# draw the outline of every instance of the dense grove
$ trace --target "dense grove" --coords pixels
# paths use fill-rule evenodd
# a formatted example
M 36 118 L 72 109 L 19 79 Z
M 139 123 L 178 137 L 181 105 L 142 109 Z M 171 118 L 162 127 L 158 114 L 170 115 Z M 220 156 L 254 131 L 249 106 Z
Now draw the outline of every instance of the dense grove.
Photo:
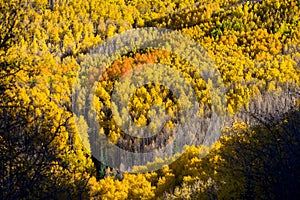
M 111 0 L 107 1 L 93 0 L 0 0 L 0 169 L 0 199 L 211 199 L 296 199 L 300 191 L 300 148 L 300 89 L 300 2 L 296 0 L 261 0 L 256 1 L 234 0 L 192 0 Z M 168 65 L 182 74 L 192 86 L 196 99 L 200 106 L 197 112 L 204 119 L 219 107 L 213 104 L 217 97 L 210 93 L 209 85 L 183 56 L 160 49 L 139 49 L 118 57 L 110 64 L 101 68 L 82 68 L 82 64 L 91 50 L 112 37 L 130 30 L 145 27 L 166 28 L 188 36 L 205 49 L 217 69 L 224 87 L 223 123 L 220 137 L 210 145 L 200 145 L 185 147 L 184 153 L 178 157 L 176 148 L 170 150 L 172 163 L 154 171 L 150 170 L 164 162 L 160 158 L 143 166 L 134 166 L 134 173 L 124 173 L 102 163 L 93 156 L 99 144 L 98 137 L 89 135 L 89 123 L 85 118 L 90 115 L 85 106 L 86 101 L 90 101 L 89 90 L 84 88 L 77 94 L 73 87 L 78 81 L 85 86 L 96 82 L 95 95 L 92 99 L 101 129 L 99 133 L 108 137 L 111 143 L 133 152 L 149 151 L 162 146 L 172 140 L 172 132 L 164 131 L 175 129 L 181 122 L 176 115 L 180 110 L 180 103 L 168 88 L 155 83 L 149 83 L 137 89 L 129 99 L 128 108 L 133 120 L 140 127 L 150 123 L 150 108 L 154 104 L 165 108 L 166 113 L 171 116 L 163 130 L 150 140 L 131 137 L 124 133 L 118 125 L 121 116 L 112 117 L 112 111 L 115 106 L 111 103 L 112 93 L 120 78 L 129 72 L 153 64 Z M 208 130 L 204 128 L 194 133 L 201 144 L 201 132 Z M 78 96 L 74 102 L 74 92 Z M 100 69 L 105 71 L 100 76 Z

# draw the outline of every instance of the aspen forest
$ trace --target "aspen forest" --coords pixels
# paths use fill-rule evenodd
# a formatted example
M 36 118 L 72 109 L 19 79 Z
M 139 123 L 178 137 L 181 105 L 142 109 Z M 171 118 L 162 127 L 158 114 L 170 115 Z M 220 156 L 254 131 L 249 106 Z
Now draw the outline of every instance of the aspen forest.
M 50 199 L 67 200 L 178 199 L 223 200 L 232 199 L 300 199 L 300 0 L 294 0 L 0 0 L 0 200 Z

